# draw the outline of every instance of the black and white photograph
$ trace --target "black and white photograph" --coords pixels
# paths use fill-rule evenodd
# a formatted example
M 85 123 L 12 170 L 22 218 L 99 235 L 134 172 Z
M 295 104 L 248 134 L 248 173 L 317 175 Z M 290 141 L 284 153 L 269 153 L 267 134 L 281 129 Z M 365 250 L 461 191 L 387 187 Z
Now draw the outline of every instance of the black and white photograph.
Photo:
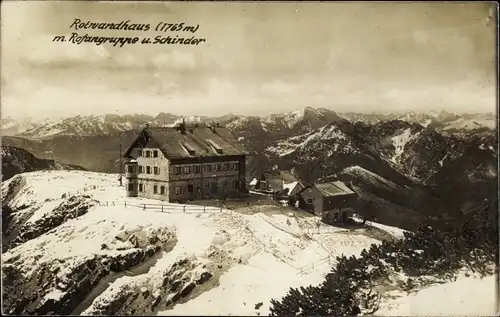
M 495 316 L 499 315 L 498 120 L 498 3 L 483 1 L 364 1 L 8 1 L 1 2 L 1 208 L 2 214 L 1 297 L 2 315 L 330 316 Z

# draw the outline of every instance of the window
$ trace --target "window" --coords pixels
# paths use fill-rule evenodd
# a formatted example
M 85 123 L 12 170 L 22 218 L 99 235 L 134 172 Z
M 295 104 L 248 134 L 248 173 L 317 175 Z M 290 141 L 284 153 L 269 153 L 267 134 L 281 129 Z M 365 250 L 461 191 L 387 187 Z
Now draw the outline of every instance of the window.
M 176 175 L 180 175 L 182 171 L 181 167 L 175 167 L 174 170 L 174 174 Z
M 239 163 L 233 163 L 233 169 L 235 170 L 239 170 Z
M 224 166 L 224 170 L 226 171 L 230 170 L 230 164 L 229 163 L 225 163 Z
M 210 188 L 210 184 L 209 181 L 205 181 L 205 188 L 208 189 Z
M 157 185 L 154 185 L 154 194 L 157 194 L 158 192 L 158 190 Z
M 200 172 L 200 166 L 194 166 L 194 173 L 199 174 Z
M 209 165 L 205 165 L 204 167 L 204 171 L 209 173 L 210 171 L 211 173 L 212 167 L 209 163 Z
M 132 183 L 128 184 L 128 191 L 134 191 L 134 186 L 133 185 L 135 184 L 130 184 Z
M 239 183 L 238 180 L 233 180 L 233 188 L 237 189 L 239 187 Z
M 148 166 L 146 168 L 146 174 L 151 174 L 151 168 L 152 167 Z
M 201 191 L 201 190 L 200 186 L 197 186 L 197 192 L 200 193 Z
M 138 149 L 137 152 L 137 156 L 140 157 L 142 156 L 142 149 Z
M 165 186 L 160 186 L 160 194 L 163 194 L 161 195 L 165 194 Z
M 181 194 L 181 187 L 177 186 L 175 188 L 175 192 L 177 195 Z
M 143 188 L 144 190 L 143 185 L 144 184 L 139 184 L 139 191 L 142 192 L 143 192 Z
M 129 165 L 127 167 L 127 172 L 129 173 L 133 173 L 133 167 Z
M 314 203 L 313 202 L 313 201 L 310 197 L 308 200 L 307 198 L 307 203 L 310 204 Z
M 149 150 L 145 150 L 145 157 L 149 158 L 150 156 L 151 158 L 151 154 Z
M 142 165 L 140 166 L 139 167 L 139 173 L 144 173 L 144 170 Z
M 191 167 L 190 166 L 186 166 L 185 168 L 184 166 L 184 174 L 190 174 L 191 172 Z
M 154 167 L 154 173 L 155 175 L 159 175 L 160 174 L 159 167 Z
M 216 164 L 216 171 L 219 172 L 221 171 L 221 164 Z
M 158 157 L 158 151 L 156 150 L 153 151 L 153 156 L 154 158 Z

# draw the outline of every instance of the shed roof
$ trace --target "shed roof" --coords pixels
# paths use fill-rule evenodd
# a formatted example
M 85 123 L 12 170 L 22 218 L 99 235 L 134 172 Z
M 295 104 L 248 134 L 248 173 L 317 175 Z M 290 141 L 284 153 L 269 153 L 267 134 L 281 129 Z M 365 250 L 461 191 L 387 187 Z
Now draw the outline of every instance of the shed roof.
M 354 194 L 356 193 L 349 188 L 343 183 L 339 181 L 335 181 L 333 182 L 322 183 L 314 184 L 314 185 L 321 193 L 322 195 L 326 197 L 344 195 L 349 195 Z

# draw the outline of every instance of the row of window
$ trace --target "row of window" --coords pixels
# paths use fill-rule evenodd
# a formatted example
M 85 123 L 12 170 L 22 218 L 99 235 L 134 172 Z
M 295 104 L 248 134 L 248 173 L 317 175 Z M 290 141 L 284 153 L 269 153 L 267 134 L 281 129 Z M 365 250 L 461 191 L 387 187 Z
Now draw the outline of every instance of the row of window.
M 176 186 L 175 189 L 175 194 L 178 195 L 185 193 L 191 193 L 193 192 L 193 188 L 192 184 L 187 186 Z M 229 187 L 233 189 L 235 189 L 239 188 L 239 184 L 238 180 L 232 180 L 231 182 L 225 181 L 222 182 L 222 188 L 226 189 Z M 210 188 L 215 189 L 218 187 L 218 183 L 213 183 L 211 187 L 211 181 L 204 181 L 204 186 L 206 190 L 210 190 Z M 197 193 L 201 191 L 201 188 L 198 186 L 196 189 Z
M 166 193 L 166 186 L 161 185 L 161 186 L 154 185 L 153 190 L 154 188 L 154 194 L 162 194 L 162 195 Z M 130 183 L 128 183 L 127 186 L 127 190 L 130 191 L 134 191 L 135 189 L 135 188 L 134 184 Z M 144 185 L 142 184 L 138 184 L 138 191 L 140 192 L 144 192 Z
M 193 185 L 189 185 L 187 186 L 175 186 L 175 194 L 178 195 L 185 193 L 193 193 Z M 166 193 L 166 186 L 162 185 L 159 186 L 154 184 L 153 189 L 153 193 L 163 195 Z M 226 181 L 222 182 L 223 188 L 228 188 L 229 183 L 233 189 L 239 188 L 239 183 L 236 179 L 230 182 Z M 126 187 L 128 191 L 135 191 L 134 183 L 128 183 Z M 142 183 L 138 183 L 138 192 L 145 192 L 145 187 Z M 205 181 L 205 189 L 209 190 L 211 186 L 209 181 Z M 217 188 L 217 183 L 213 183 L 212 188 Z M 197 192 L 201 192 L 201 189 L 198 185 Z
M 137 153 L 140 158 L 142 156 L 147 158 L 151 157 L 155 157 L 154 158 L 158 157 L 158 150 L 138 150 L 138 152 Z
M 201 166 L 196 165 L 192 166 L 174 167 L 174 174 L 177 175 L 196 174 L 200 174 L 201 170 Z M 226 163 L 222 164 L 215 164 L 213 171 L 217 172 L 226 171 L 238 171 L 239 167 L 238 163 Z M 160 169 L 161 168 L 157 167 L 146 166 L 138 165 L 139 173 L 143 173 L 156 175 L 160 175 Z M 212 165 L 204 165 L 203 168 L 204 173 L 208 173 L 212 172 Z M 127 170 L 128 173 L 133 173 L 133 167 L 128 165 Z
M 139 173 L 143 173 L 150 174 L 159 175 L 160 173 L 160 168 L 155 166 L 156 167 L 146 166 L 139 166 Z
M 203 165 L 203 172 L 206 173 L 226 171 L 235 171 L 239 170 L 239 164 L 237 163 L 225 163 L 223 164 L 214 164 L 214 166 L 212 166 L 212 164 Z M 198 164 L 194 166 L 189 166 L 175 167 L 174 170 L 174 174 L 177 175 L 182 175 L 194 173 L 194 174 L 198 174 L 201 172 L 201 168 Z

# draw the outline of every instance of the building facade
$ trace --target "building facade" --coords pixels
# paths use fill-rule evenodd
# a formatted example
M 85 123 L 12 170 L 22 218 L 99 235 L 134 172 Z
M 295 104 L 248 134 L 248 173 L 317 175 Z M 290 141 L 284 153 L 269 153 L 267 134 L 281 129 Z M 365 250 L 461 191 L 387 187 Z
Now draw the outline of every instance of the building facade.
M 323 221 L 331 224 L 344 222 L 353 215 L 354 210 L 357 205 L 357 194 L 340 181 L 334 181 L 336 182 L 320 183 L 307 186 L 297 193 L 300 208 L 312 212 L 318 216 L 322 217 Z
M 227 129 L 217 126 L 196 125 L 188 126 L 185 122 L 176 127 L 155 127 L 143 129 L 124 154 L 126 162 L 125 171 L 127 196 L 140 197 L 176 202 L 182 202 L 190 200 L 216 199 L 235 197 L 246 194 L 245 167 L 247 153 Z

